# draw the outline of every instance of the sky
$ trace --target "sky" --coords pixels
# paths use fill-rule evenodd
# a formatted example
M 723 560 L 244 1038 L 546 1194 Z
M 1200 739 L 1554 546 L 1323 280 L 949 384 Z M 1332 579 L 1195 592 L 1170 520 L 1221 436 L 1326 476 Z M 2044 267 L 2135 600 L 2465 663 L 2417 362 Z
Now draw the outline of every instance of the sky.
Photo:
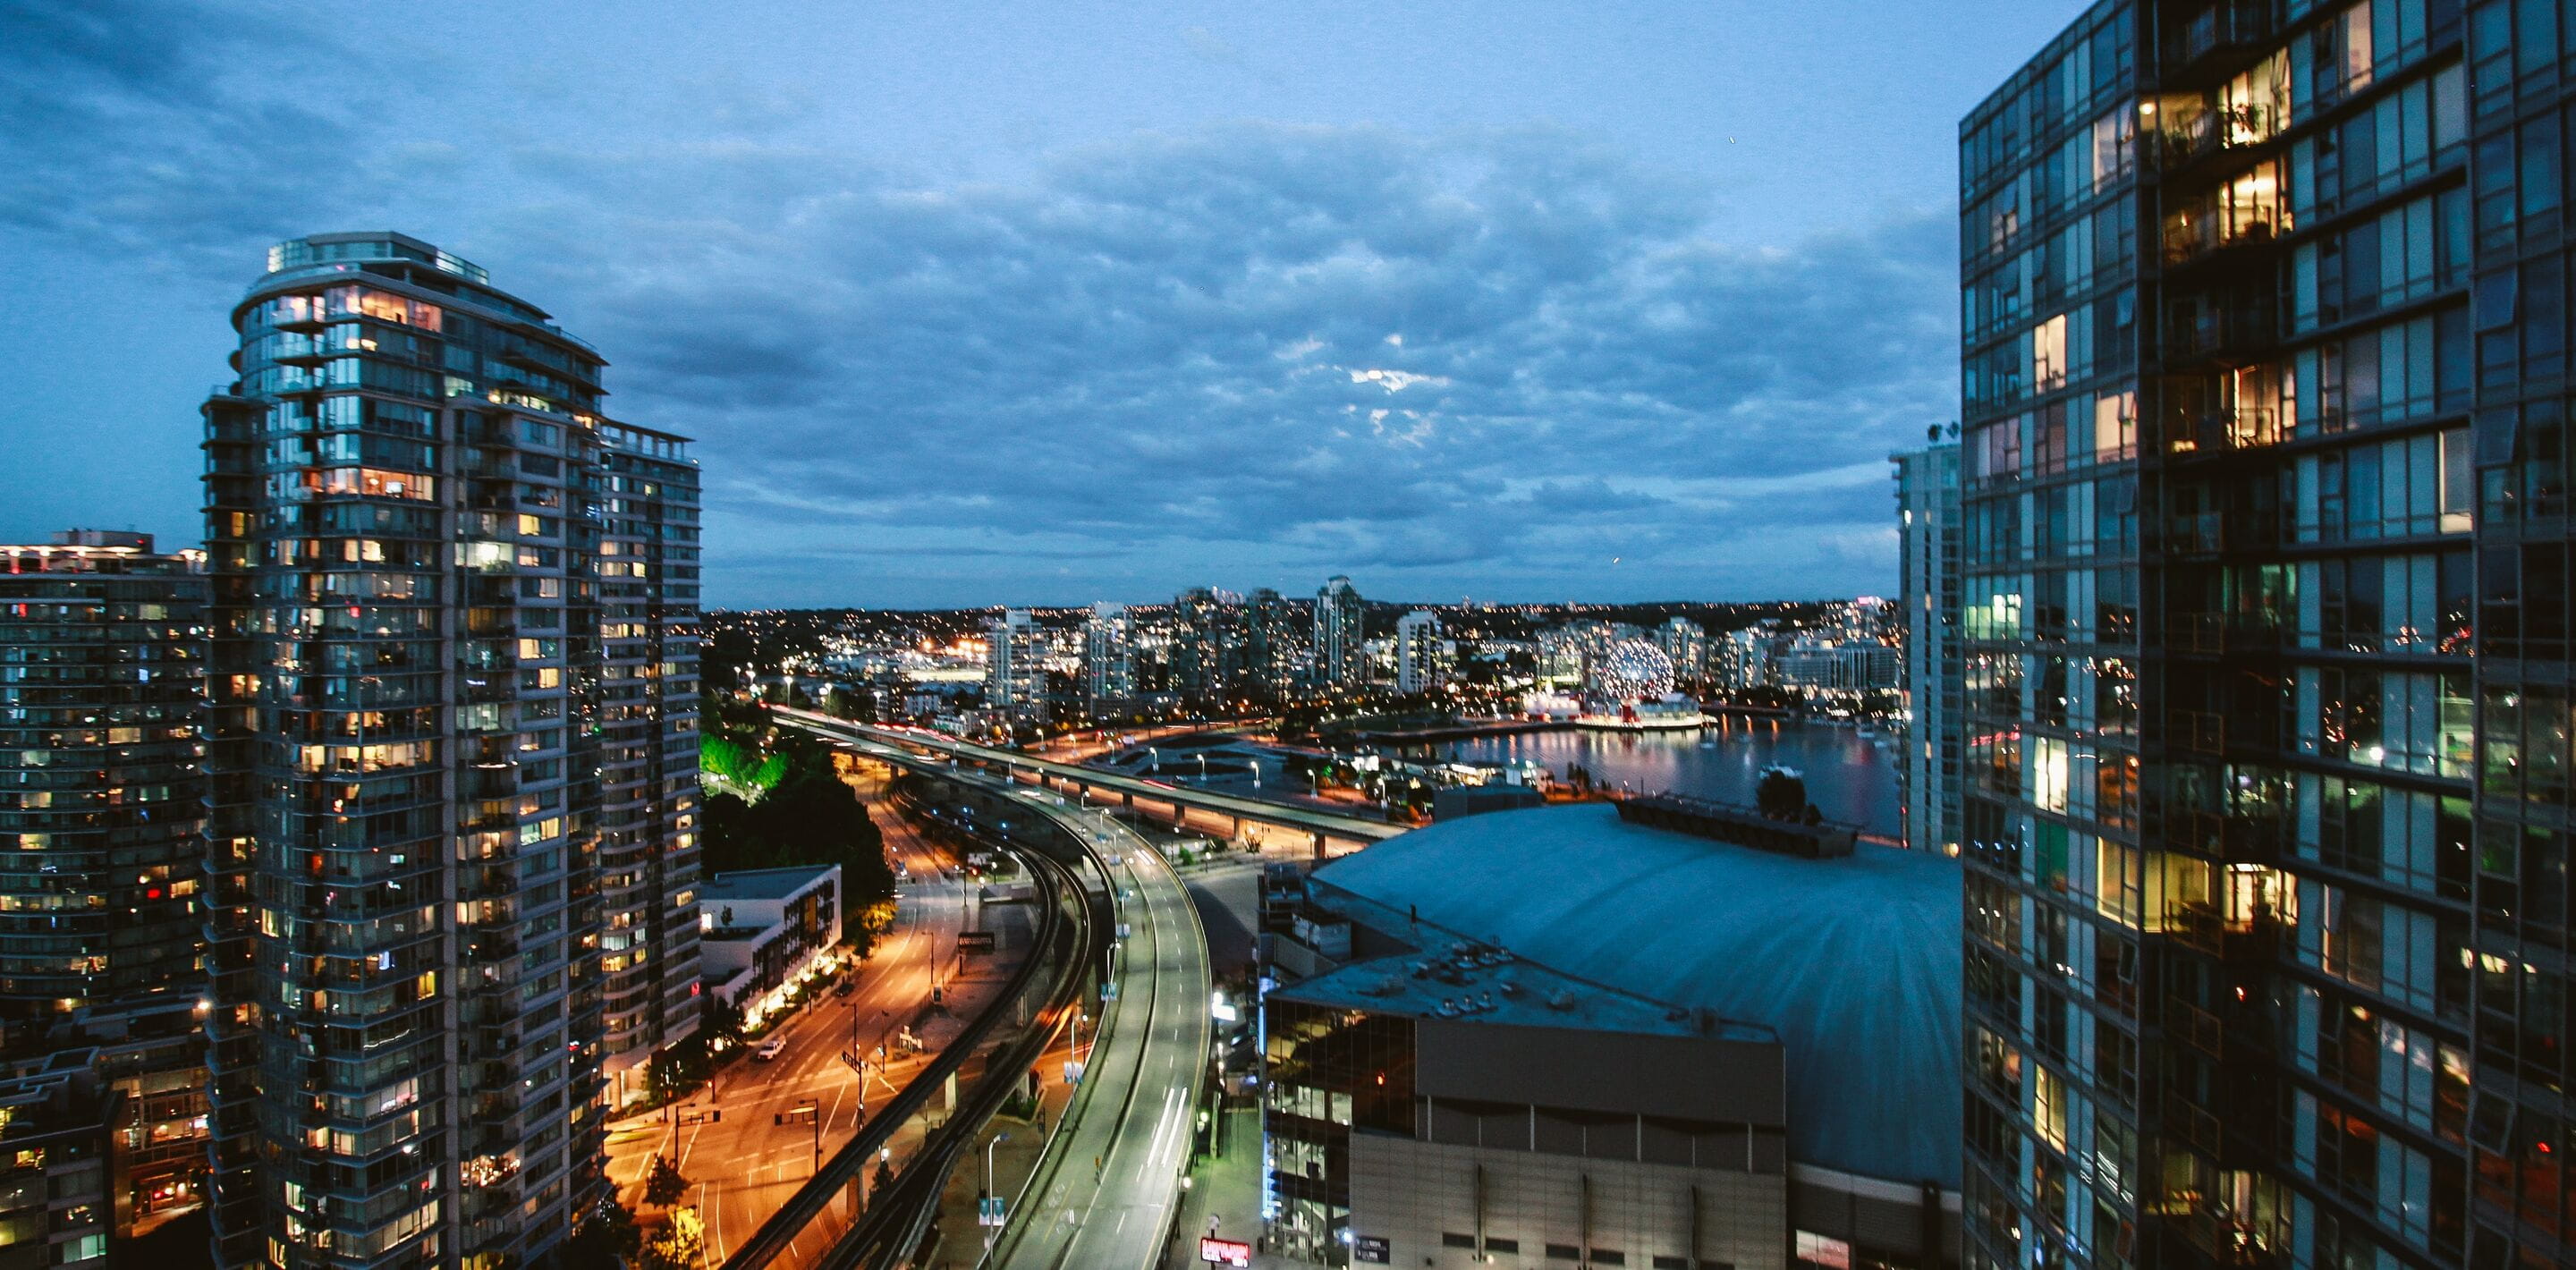
M 230 311 L 276 241 L 308 233 L 395 228 L 472 260 L 608 356 L 609 414 L 694 437 L 706 489 L 706 601 L 711 607 L 1028 605 L 1158 601 L 1194 584 L 1304 594 L 1342 573 L 1373 598 L 1498 601 L 1811 598 L 1892 591 L 1897 553 L 1887 456 L 1957 416 L 1956 121 L 2084 7 L 2068 0 L 1837 0 L 1653 3 L 779 2 L 0 0 L 0 527 L 5 542 L 80 524 L 197 540 L 199 402 L 229 376 Z

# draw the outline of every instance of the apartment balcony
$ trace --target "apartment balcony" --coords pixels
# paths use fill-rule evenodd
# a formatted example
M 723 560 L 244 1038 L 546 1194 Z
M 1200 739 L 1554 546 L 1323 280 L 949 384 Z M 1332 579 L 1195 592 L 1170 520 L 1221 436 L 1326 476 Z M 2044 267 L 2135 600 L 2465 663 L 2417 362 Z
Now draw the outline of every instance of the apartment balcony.
M 2165 22 L 2158 44 L 2158 80 L 2168 88 L 2219 83 L 2233 75 L 2266 51 L 2275 30 L 2273 6 L 2268 0 L 2219 0 L 2191 17 Z
M 2228 261 L 2231 267 L 2242 267 L 2246 257 L 2273 246 L 2288 226 L 2272 214 L 2237 214 L 2193 213 L 2172 218 L 2161 233 L 2161 256 L 2168 271 L 2196 265 L 2203 261 Z
M 2178 406 L 2169 409 L 2161 420 L 2162 444 L 2168 456 L 2202 456 L 2237 453 L 2277 446 L 2291 439 L 2296 422 L 2277 409 L 2266 407 L 2218 407 L 2199 409 Z
M 2278 343 L 2278 325 L 2275 305 L 2268 299 L 2221 302 L 2188 297 L 2169 306 L 2164 336 L 2163 360 L 2170 366 L 2211 360 L 2227 365 L 2247 365 L 2266 358 Z
M 2225 751 L 2226 718 L 2216 712 L 2185 710 L 2169 710 L 2166 715 L 2165 739 L 2169 747 L 2180 751 L 2216 755 Z
M 2170 555 L 2210 555 L 2249 551 L 2270 551 L 2283 543 L 2281 520 L 2276 513 L 2254 511 L 2220 512 L 2180 512 L 2164 517 L 2160 523 L 2161 534 L 2151 547 Z

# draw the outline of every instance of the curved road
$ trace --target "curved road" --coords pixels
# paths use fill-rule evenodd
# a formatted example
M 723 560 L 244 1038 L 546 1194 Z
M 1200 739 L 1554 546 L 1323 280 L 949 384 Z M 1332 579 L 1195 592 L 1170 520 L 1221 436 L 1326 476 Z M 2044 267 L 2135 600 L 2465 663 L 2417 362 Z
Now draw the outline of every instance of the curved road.
M 1118 916 L 1132 931 L 1117 955 L 1119 996 L 1105 1006 L 1106 1040 L 1094 1048 L 1078 1099 L 1021 1214 L 1015 1214 L 995 1264 L 1014 1270 L 1140 1270 L 1157 1265 L 1179 1196 L 1212 1045 L 1209 957 L 1195 910 L 1179 877 L 1140 837 L 1105 813 L 1073 808 L 1058 795 L 1023 790 L 1058 822 L 1092 837 L 1100 853 L 1122 861 L 1110 871 L 1127 894 Z
M 1104 1005 L 1102 1038 L 1093 1045 L 1081 1089 L 1048 1151 L 1031 1191 L 1019 1203 L 987 1264 L 1017 1270 L 1148 1270 L 1157 1265 L 1175 1215 L 1213 1045 L 1211 964 L 1203 929 L 1184 882 L 1141 836 L 1106 812 L 1075 805 L 1063 795 L 976 769 L 933 767 L 941 778 L 1007 790 L 1090 843 L 1096 857 L 1119 862 L 1108 868 L 1120 892 L 1115 920 L 1130 928 L 1114 955 L 1118 996 Z M 823 733 L 868 756 L 920 766 L 934 766 L 875 737 L 847 735 L 848 724 Z

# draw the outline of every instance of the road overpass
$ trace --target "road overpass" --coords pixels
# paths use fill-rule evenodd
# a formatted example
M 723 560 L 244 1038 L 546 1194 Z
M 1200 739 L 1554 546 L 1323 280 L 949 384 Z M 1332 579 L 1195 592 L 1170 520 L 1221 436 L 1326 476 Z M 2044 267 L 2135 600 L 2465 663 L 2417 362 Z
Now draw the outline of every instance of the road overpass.
M 1406 832 L 1406 826 L 1200 789 L 1192 789 L 970 742 L 929 731 L 850 722 L 807 711 L 772 706 L 770 711 L 783 722 L 835 739 L 897 747 L 1001 767 L 1015 780 L 1024 779 L 1120 806 L 1189 829 L 1232 838 L 1295 833 L 1315 857 L 1346 853 Z M 1251 834 L 1257 826 L 1269 834 Z

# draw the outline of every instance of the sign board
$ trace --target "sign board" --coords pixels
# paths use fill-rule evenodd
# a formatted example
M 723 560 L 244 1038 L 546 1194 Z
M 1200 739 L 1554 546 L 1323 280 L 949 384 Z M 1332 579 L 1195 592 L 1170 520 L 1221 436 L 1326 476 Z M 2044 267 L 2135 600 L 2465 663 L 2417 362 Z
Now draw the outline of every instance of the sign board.
M 1389 1241 L 1382 1237 L 1357 1236 L 1354 1240 L 1354 1258 L 1356 1262 L 1375 1264 L 1389 1264 L 1391 1260 Z
M 1200 1241 L 1199 1259 L 1204 1263 L 1248 1269 L 1253 1248 L 1247 1243 L 1204 1236 Z
M 989 953 L 995 950 L 996 933 L 989 931 L 961 931 L 957 937 L 957 948 L 960 953 Z
M 997 1227 L 1005 1226 L 1005 1199 L 999 1196 L 978 1198 L 978 1226 Z
M 1062 1075 L 1063 1083 L 1069 1086 L 1079 1085 L 1083 1076 L 1085 1067 L 1082 1062 L 1068 1060 L 1062 1064 Z

